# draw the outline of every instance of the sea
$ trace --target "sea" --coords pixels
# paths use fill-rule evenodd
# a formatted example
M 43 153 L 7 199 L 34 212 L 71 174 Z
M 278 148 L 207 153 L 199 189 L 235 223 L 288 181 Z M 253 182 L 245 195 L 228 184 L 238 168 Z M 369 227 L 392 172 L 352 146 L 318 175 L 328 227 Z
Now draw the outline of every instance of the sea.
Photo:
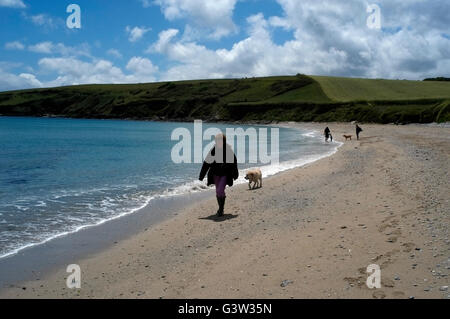
M 202 182 L 198 180 L 201 163 L 175 163 L 172 149 L 182 140 L 174 138 L 174 133 L 180 130 L 194 134 L 194 123 L 52 118 L 0 117 L 0 258 L 11 256 L 24 249 L 51 241 L 89 227 L 93 227 L 134 213 L 145 207 L 151 215 L 152 201 L 157 198 L 175 196 L 208 190 L 206 179 Z M 310 163 L 333 154 L 341 144 L 337 142 L 327 143 L 320 132 L 303 129 L 272 126 L 202 123 L 202 133 L 214 128 L 224 132 L 228 129 L 254 129 L 259 133 L 267 130 L 267 154 L 272 150 L 272 134 L 278 134 L 278 162 L 267 163 L 259 161 L 250 163 L 249 152 L 251 148 L 247 137 L 245 148 L 235 152 L 246 161 L 239 164 L 240 176 L 236 183 L 246 183 L 244 176 L 246 169 L 260 167 L 265 178 L 269 176 Z M 206 152 L 212 140 L 199 141 Z M 190 144 L 194 151 L 194 140 Z

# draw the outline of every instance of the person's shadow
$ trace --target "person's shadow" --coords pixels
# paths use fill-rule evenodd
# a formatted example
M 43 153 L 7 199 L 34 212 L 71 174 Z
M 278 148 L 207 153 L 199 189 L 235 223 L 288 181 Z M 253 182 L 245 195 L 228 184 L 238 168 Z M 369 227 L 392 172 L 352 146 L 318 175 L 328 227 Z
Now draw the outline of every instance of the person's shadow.
M 216 222 L 221 222 L 232 219 L 236 218 L 240 215 L 226 214 L 220 217 L 216 215 L 218 214 L 215 214 L 207 217 L 198 218 L 201 220 L 210 220 Z

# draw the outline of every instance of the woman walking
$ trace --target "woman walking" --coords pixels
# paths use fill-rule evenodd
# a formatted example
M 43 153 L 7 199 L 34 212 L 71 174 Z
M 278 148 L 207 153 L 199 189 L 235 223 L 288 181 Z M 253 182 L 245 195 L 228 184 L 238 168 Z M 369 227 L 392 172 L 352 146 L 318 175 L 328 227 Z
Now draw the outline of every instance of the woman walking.
M 233 181 L 237 179 L 239 175 L 236 156 L 231 148 L 226 142 L 226 136 L 222 134 L 218 134 L 215 138 L 215 146 L 212 148 L 204 162 L 200 173 L 199 180 L 202 182 L 207 173 L 207 185 L 209 186 L 214 184 L 216 188 L 216 195 L 219 208 L 216 215 L 220 217 L 224 215 L 224 208 L 226 196 L 225 191 L 226 186 L 233 186 Z

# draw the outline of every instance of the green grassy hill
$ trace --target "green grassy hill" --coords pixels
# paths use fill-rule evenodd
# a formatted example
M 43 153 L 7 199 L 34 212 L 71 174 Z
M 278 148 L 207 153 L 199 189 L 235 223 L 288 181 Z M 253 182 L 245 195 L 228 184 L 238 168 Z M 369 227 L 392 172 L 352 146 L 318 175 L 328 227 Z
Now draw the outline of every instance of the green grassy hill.
M 318 82 L 327 96 L 334 101 L 341 101 L 345 102 L 359 100 L 402 100 L 425 99 L 450 98 L 450 87 L 448 82 L 429 81 L 431 82 L 418 81 L 374 79 L 347 78 L 316 76 L 311 77 Z
M 436 121 L 450 121 L 450 82 L 433 82 L 354 79 L 298 75 L 260 78 L 185 81 L 126 85 L 85 85 L 55 88 L 14 91 L 0 93 L 0 114 L 16 116 L 61 116 L 79 118 L 144 119 L 146 120 L 183 120 L 202 119 L 212 121 L 354 121 L 386 123 L 395 122 L 407 123 L 414 122 L 426 123 Z

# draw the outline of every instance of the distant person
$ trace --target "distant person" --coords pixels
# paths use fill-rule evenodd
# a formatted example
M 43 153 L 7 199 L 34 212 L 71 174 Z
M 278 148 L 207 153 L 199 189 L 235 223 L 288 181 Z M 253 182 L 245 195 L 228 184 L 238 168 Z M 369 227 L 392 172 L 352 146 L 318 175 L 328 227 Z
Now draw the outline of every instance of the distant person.
M 217 216 L 220 217 L 224 215 L 224 208 L 226 196 L 225 191 L 226 186 L 233 186 L 233 181 L 237 179 L 239 175 L 237 161 L 237 159 L 230 145 L 226 144 L 226 136 L 222 134 L 218 134 L 215 138 L 215 146 L 212 148 L 204 162 L 200 173 L 199 180 L 202 181 L 207 173 L 207 185 L 209 186 L 214 184 L 216 189 L 216 196 L 219 208 L 217 212 Z
M 362 128 L 361 129 L 357 123 L 356 126 L 356 130 L 357 140 L 359 140 L 359 134 L 363 131 Z
M 329 137 L 330 139 L 331 133 L 331 132 L 329 128 L 327 126 L 326 129 L 324 131 L 325 141 L 328 142 Z M 332 142 L 332 138 L 331 136 L 331 140 Z

